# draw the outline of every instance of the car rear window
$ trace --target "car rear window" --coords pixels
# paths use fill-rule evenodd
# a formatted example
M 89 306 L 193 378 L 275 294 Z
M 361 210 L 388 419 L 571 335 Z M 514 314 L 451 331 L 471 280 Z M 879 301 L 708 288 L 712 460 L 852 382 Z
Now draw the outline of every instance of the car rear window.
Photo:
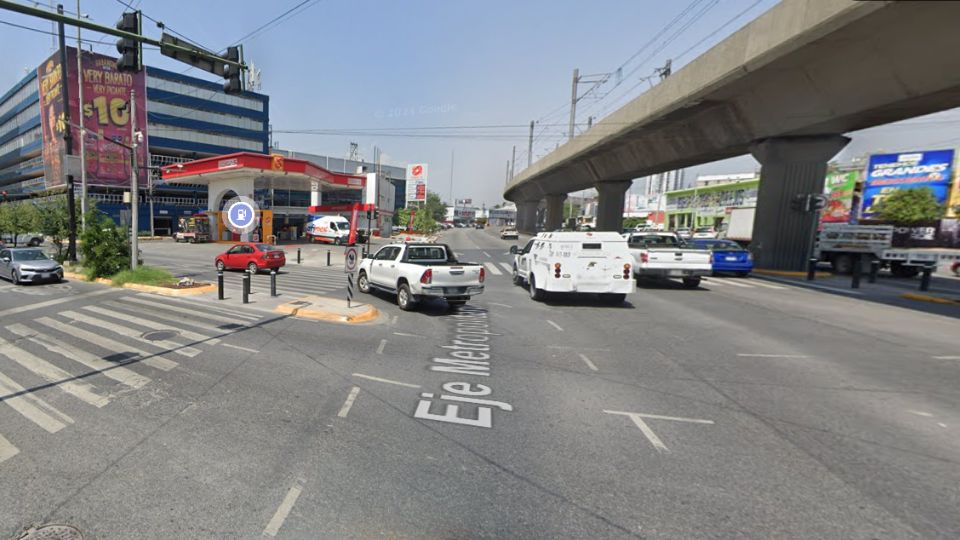
M 267 244 L 256 244 L 256 248 L 260 251 L 274 251 L 278 249 L 275 246 Z
M 421 246 L 417 247 L 411 247 L 408 249 L 407 258 L 411 261 L 434 260 L 436 261 L 447 260 L 447 257 L 445 249 L 441 247 L 429 246 Z

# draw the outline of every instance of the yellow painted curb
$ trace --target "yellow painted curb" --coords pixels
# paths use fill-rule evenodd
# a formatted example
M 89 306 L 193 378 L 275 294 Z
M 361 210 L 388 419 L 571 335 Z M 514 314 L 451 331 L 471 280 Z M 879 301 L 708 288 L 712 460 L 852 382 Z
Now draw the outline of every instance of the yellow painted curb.
M 354 324 L 372 321 L 379 317 L 380 313 L 377 308 L 368 305 L 368 309 L 364 313 L 354 316 L 343 315 L 321 310 L 299 308 L 288 303 L 279 305 L 275 309 L 276 312 L 283 314 L 306 319 L 349 324 Z
M 773 270 L 753 268 L 753 272 L 758 274 L 765 275 L 785 277 L 806 277 L 808 272 Z M 826 272 L 815 272 L 815 277 L 822 278 L 832 277 L 833 274 Z
M 64 271 L 64 277 L 68 279 L 80 281 L 87 281 L 86 276 L 82 274 L 68 271 Z
M 216 291 L 218 286 L 215 284 L 208 284 L 200 287 L 196 287 L 181 289 L 175 289 L 131 283 L 125 283 L 122 288 L 157 294 L 165 296 L 176 297 L 198 295 Z
M 919 301 L 921 301 L 942 304 L 960 305 L 960 299 L 955 299 L 916 293 L 905 293 L 900 295 L 901 298 Z

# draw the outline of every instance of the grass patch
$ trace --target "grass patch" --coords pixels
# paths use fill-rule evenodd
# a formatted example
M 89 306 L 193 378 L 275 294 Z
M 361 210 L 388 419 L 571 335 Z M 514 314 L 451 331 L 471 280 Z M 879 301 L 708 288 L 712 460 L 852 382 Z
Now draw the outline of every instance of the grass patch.
M 127 283 L 132 283 L 155 286 L 171 286 L 176 284 L 178 280 L 167 270 L 160 268 L 145 265 L 137 267 L 135 270 L 124 270 L 112 276 L 112 285 L 120 287 Z

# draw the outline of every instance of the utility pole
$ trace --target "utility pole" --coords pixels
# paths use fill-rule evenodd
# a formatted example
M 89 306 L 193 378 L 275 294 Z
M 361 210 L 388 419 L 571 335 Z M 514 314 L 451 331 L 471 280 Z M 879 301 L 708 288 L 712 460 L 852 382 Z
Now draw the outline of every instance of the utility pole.
M 510 162 L 508 159 L 506 162 L 505 184 L 505 185 L 509 183 L 510 177 Z
M 512 157 L 510 161 L 510 176 L 511 180 L 514 178 L 515 174 L 515 165 L 516 149 L 516 145 L 514 145 L 512 151 Z
M 578 84 L 580 80 L 579 69 L 575 68 L 573 72 L 570 112 L 568 141 L 574 137 L 574 131 L 576 112 L 576 105 L 578 100 L 577 95 Z
M 454 183 L 454 166 L 455 150 L 451 150 L 450 180 L 450 199 L 452 204 L 456 207 L 454 196 L 453 181 Z
M 532 151 L 534 131 L 534 121 L 531 119 L 530 126 L 528 144 L 528 169 L 532 163 Z
M 78 97 L 80 116 L 78 121 L 80 134 L 79 148 L 81 172 L 81 198 L 80 202 L 81 210 L 81 228 L 86 229 L 87 201 L 87 181 L 85 151 L 85 135 L 86 137 L 85 125 L 83 89 L 84 83 L 84 75 L 82 61 L 82 51 L 81 28 L 78 24 L 77 29 L 77 62 L 78 84 Z M 77 0 L 76 14 L 78 21 L 81 17 L 80 4 L 80 0 Z
M 132 270 L 136 270 L 138 261 L 138 221 L 139 199 L 139 187 L 137 153 L 138 144 L 137 137 L 136 112 L 136 93 L 134 89 L 131 89 L 129 102 L 131 125 L 131 161 L 132 165 L 131 180 L 131 260 L 130 266 Z
M 66 156 L 73 156 L 72 132 L 69 102 L 69 89 L 67 73 L 67 60 L 64 23 L 61 19 L 58 23 L 59 51 L 64 122 L 65 126 L 64 137 Z M 76 219 L 75 196 L 74 178 L 72 174 L 67 174 L 67 188 L 69 223 L 68 259 L 72 262 L 76 262 Z M 58 14 L 63 15 L 63 5 L 58 3 L 57 10 Z M 69 173 L 69 157 L 65 162 Z

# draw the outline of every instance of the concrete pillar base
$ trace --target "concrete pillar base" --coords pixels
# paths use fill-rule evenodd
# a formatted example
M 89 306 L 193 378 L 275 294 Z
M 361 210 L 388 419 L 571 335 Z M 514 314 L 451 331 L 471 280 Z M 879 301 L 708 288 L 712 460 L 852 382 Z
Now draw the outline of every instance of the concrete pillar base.
M 632 179 L 623 181 L 600 182 L 595 185 L 598 192 L 597 217 L 596 222 L 598 231 L 614 231 L 618 233 L 622 231 L 624 205 L 625 201 L 625 194 L 632 184 Z
M 517 216 L 516 225 L 519 232 L 527 234 L 536 234 L 537 214 L 537 209 L 540 202 L 536 200 L 530 201 L 517 201 Z
M 804 212 L 791 209 L 791 202 L 797 195 L 822 194 L 828 161 L 850 142 L 850 138 L 839 135 L 789 137 L 768 139 L 756 142 L 750 148 L 751 153 L 762 165 L 760 183 L 751 246 L 757 268 L 774 270 L 803 271 L 806 267 L 819 214 L 815 212 Z
M 554 231 L 562 228 L 564 216 L 563 213 L 564 207 L 564 203 L 567 198 L 567 194 L 555 194 L 546 196 L 546 206 L 545 231 Z

